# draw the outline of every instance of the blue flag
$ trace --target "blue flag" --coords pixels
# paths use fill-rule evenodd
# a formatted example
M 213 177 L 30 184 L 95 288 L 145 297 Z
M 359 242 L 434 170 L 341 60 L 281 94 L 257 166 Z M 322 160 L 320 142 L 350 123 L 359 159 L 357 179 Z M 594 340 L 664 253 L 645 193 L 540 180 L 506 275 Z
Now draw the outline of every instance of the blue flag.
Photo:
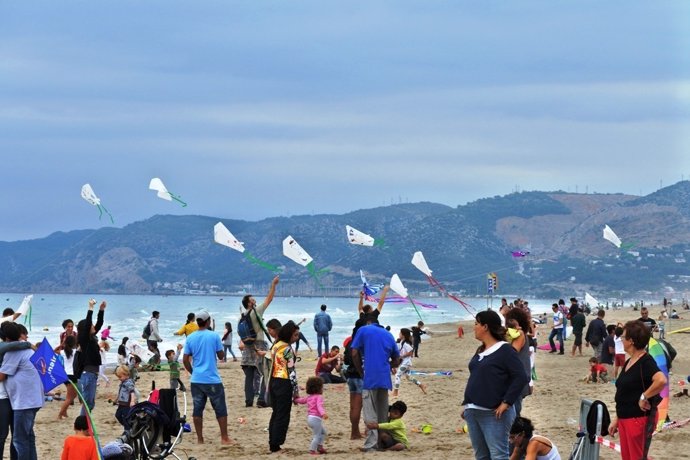
M 68 377 L 62 363 L 57 354 L 54 353 L 53 349 L 45 337 L 43 341 L 30 359 L 32 363 L 38 371 L 43 385 L 44 391 L 47 392 L 60 385 L 68 381 Z

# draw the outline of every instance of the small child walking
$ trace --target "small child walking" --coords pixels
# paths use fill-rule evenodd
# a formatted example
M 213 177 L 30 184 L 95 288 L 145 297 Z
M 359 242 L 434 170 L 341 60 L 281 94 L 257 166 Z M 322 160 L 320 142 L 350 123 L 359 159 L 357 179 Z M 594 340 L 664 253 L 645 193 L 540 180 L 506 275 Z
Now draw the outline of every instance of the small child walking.
M 70 435 L 65 438 L 61 455 L 61 460 L 98 460 L 98 455 L 94 437 L 89 434 L 87 419 L 85 415 L 81 415 L 75 418 L 73 427 L 74 429 L 74 434 Z
M 106 376 L 107 353 L 110 349 L 110 344 L 106 341 L 101 341 L 99 344 L 99 351 L 101 359 L 101 364 L 99 367 L 99 371 L 98 380 L 103 379 L 107 385 L 104 386 L 108 387 L 110 383 L 110 379 Z
M 427 385 L 414 378 L 412 378 L 410 373 L 413 351 L 413 343 L 411 330 L 407 328 L 401 328 L 399 335 L 399 351 L 402 361 L 398 368 L 395 376 L 392 395 L 394 398 L 398 396 L 401 379 L 404 376 L 407 380 L 412 382 L 419 387 L 424 394 L 426 394 Z
M 323 420 L 327 420 L 328 416 L 323 405 L 323 380 L 319 377 L 314 376 L 309 378 L 306 383 L 306 391 L 308 396 L 295 398 L 294 402 L 298 404 L 306 404 L 308 413 L 307 418 L 307 422 L 312 431 L 313 435 L 309 452 L 313 455 L 325 454 L 326 452 L 323 446 L 324 440 L 327 432 L 323 424 Z
M 235 363 L 237 359 L 232 349 L 232 343 L 233 337 L 232 330 L 232 326 L 230 322 L 225 322 L 225 329 L 224 334 L 222 337 L 222 342 L 224 349 L 224 357 L 223 362 L 227 362 L 227 354 L 229 351 Z
M 117 406 L 115 416 L 119 423 L 127 430 L 130 428 L 127 418 L 130 408 L 136 404 L 137 399 L 135 385 L 134 381 L 130 377 L 130 371 L 128 366 L 123 365 L 116 367 L 115 374 L 121 382 L 118 390 L 118 394 L 115 403 Z
M 183 344 L 177 344 L 177 351 L 169 350 L 166 351 L 165 355 L 168 361 L 169 367 L 169 371 L 170 389 L 178 390 L 178 386 L 182 391 L 186 391 L 184 385 L 180 379 L 180 368 L 179 357 L 180 353 L 183 348 Z
M 402 419 L 403 415 L 406 413 L 407 407 L 403 401 L 397 401 L 389 407 L 389 423 L 366 422 L 367 429 L 378 429 L 378 433 L 379 443 L 378 447 L 383 450 L 398 451 L 404 450 L 409 448 L 409 444 L 406 432 L 406 427 Z

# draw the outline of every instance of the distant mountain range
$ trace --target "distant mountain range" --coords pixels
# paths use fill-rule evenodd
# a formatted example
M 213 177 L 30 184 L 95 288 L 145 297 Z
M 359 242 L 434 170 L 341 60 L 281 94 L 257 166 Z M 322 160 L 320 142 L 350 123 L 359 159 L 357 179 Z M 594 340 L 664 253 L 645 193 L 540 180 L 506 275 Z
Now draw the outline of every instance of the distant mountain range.
M 273 274 L 249 262 L 239 253 L 213 243 L 213 225 L 221 220 L 255 257 L 283 267 L 279 295 L 355 295 L 359 287 L 359 269 L 363 269 L 372 282 L 384 282 L 397 272 L 412 292 L 431 291 L 424 276 L 410 264 L 413 252 L 422 250 L 436 278 L 450 290 L 466 295 L 486 295 L 486 275 L 491 272 L 499 274 L 499 293 L 552 297 L 589 292 L 604 296 L 641 296 L 690 290 L 690 182 L 683 181 L 643 197 L 620 194 L 576 194 L 561 192 L 524 192 L 482 199 L 456 208 L 428 202 L 395 205 L 355 211 L 344 215 L 312 215 L 270 218 L 255 222 L 204 216 L 179 216 L 159 215 L 124 227 L 54 233 L 43 239 L 0 243 L 0 292 L 131 293 L 231 293 L 247 291 L 263 292 Z M 305 269 L 282 256 L 282 239 L 291 234 L 313 258 L 317 268 L 328 268 L 318 285 Z M 349 245 L 344 232 L 347 224 L 386 242 L 384 247 L 364 247 Z M 602 229 L 606 223 L 620 236 L 628 250 L 620 250 L 602 238 Z M 521 250 L 530 254 L 516 258 L 510 252 Z

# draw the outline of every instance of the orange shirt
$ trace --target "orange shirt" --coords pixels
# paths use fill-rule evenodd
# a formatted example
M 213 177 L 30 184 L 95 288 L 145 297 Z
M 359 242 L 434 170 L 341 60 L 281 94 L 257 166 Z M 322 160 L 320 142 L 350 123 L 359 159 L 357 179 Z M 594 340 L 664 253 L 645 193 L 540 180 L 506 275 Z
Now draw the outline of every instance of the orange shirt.
M 61 457 L 61 460 L 98 460 L 97 451 L 94 438 L 80 435 L 70 435 L 65 438 L 64 445 Z

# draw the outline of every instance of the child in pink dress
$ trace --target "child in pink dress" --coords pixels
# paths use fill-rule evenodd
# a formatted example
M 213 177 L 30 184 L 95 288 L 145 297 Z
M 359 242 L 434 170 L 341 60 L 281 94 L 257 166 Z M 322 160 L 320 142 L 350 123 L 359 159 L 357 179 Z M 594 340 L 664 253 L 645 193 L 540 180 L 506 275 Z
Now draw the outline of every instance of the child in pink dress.
M 319 377 L 311 377 L 307 380 L 306 387 L 307 397 L 298 397 L 293 400 L 298 404 L 306 404 L 308 413 L 307 418 L 308 426 L 312 429 L 313 435 L 309 452 L 313 455 L 325 454 L 326 452 L 323 446 L 324 440 L 327 432 L 323 424 L 323 420 L 327 420 L 328 416 L 324 409 L 322 391 L 323 393 L 323 380 Z

